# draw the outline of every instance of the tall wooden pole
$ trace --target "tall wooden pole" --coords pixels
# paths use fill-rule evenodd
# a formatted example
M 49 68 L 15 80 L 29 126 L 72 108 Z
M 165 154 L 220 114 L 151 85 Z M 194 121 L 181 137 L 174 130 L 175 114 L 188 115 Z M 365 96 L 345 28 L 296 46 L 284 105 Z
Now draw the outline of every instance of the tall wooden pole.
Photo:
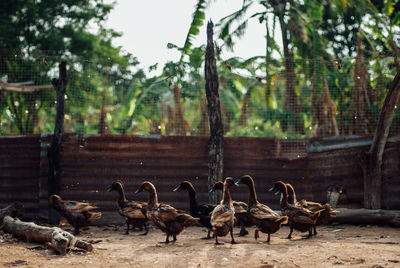
M 59 64 L 59 77 L 57 80 L 56 78 L 52 79 L 52 84 L 56 91 L 56 118 L 54 132 L 51 143 L 51 145 L 48 150 L 48 157 L 49 169 L 48 180 L 47 184 L 48 196 L 59 193 L 60 173 L 60 160 L 59 156 L 61 144 L 63 127 L 64 121 L 64 101 L 67 82 L 66 62 L 65 61 Z M 59 220 L 59 215 L 53 209 L 49 209 L 48 217 L 49 223 L 54 224 L 58 224 Z
M 370 209 L 381 209 L 381 193 L 382 169 L 383 155 L 394 113 L 396 106 L 399 101 L 400 93 L 400 71 L 395 77 L 386 96 L 380 115 L 379 119 L 371 146 L 369 150 L 365 155 L 365 162 L 363 163 L 364 183 L 364 207 Z
M 222 121 L 220 103 L 218 88 L 219 88 L 218 77 L 214 50 L 213 35 L 213 24 L 210 20 L 207 25 L 207 43 L 205 59 L 205 88 L 207 100 L 208 114 L 210 130 L 210 139 L 208 144 L 209 154 L 209 164 L 208 184 L 210 190 L 216 182 L 222 180 L 223 176 L 224 146 L 224 141 L 223 136 L 224 134 Z M 219 191 L 215 191 L 209 195 L 209 203 L 216 203 L 221 199 Z

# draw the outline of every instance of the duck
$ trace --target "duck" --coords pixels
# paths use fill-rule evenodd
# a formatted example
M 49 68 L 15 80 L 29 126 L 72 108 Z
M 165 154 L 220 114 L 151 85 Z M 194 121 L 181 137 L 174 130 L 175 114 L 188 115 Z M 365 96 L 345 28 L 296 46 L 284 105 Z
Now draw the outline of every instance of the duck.
M 219 242 L 218 241 L 218 236 L 226 236 L 229 232 L 231 236 L 231 244 L 236 244 L 233 235 L 233 228 L 235 221 L 235 212 L 229 189 L 231 186 L 235 185 L 233 178 L 228 177 L 224 180 L 222 198 L 219 204 L 213 209 L 211 216 L 211 224 L 215 239 L 215 244 L 217 245 L 224 244 Z
M 148 221 L 146 213 L 147 202 L 137 201 L 128 201 L 126 198 L 123 183 L 121 180 L 116 180 L 107 187 L 107 192 L 116 191 L 118 194 L 118 198 L 117 202 L 119 209 L 118 211 L 120 215 L 126 218 L 126 229 L 125 234 L 129 234 L 130 224 L 133 228 L 133 229 L 137 228 L 141 231 L 145 227 L 145 232 L 141 235 L 147 235 L 148 231 L 149 231 L 148 226 Z
M 54 194 L 49 197 L 49 205 L 68 221 L 70 225 L 74 227 L 74 235 L 78 235 L 80 232 L 79 228 L 86 226 L 95 221 L 100 219 L 102 214 L 99 212 L 91 211 L 98 208 L 96 204 L 92 203 L 87 203 L 83 202 L 62 200 L 62 198 L 58 195 Z
M 269 243 L 271 234 L 276 232 L 280 229 L 282 224 L 286 224 L 288 221 L 288 217 L 280 215 L 274 211 L 268 206 L 259 202 L 256 194 L 254 182 L 253 178 L 249 175 L 244 175 L 235 183 L 238 185 L 243 184 L 248 186 L 249 193 L 248 202 L 248 209 L 247 211 L 252 221 L 256 226 L 257 228 L 253 237 L 257 240 L 259 237 L 259 231 L 268 234 L 267 243 Z
M 210 221 L 211 217 L 211 213 L 215 207 L 215 205 L 209 204 L 200 204 L 197 202 L 196 195 L 196 191 L 194 187 L 191 182 L 187 181 L 182 181 L 178 186 L 173 189 L 173 191 L 184 190 L 188 192 L 189 196 L 190 207 L 189 212 L 190 210 L 190 215 L 196 218 L 199 218 L 199 222 L 202 226 L 206 227 L 208 231 L 207 236 L 205 239 L 210 239 L 211 237 L 210 235 L 212 228 Z
M 290 227 L 290 232 L 287 238 L 290 239 L 292 238 L 293 229 L 303 232 L 309 232 L 308 238 L 312 237 L 312 229 L 316 224 L 317 220 L 320 215 L 320 211 L 313 212 L 297 204 L 290 204 L 288 201 L 288 191 L 287 187 L 285 183 L 281 181 L 276 181 L 270 191 L 274 191 L 276 195 L 280 193 L 281 194 L 280 205 L 282 214 L 288 216 L 288 223 Z
M 235 214 L 236 222 L 235 226 L 239 226 L 241 229 L 239 235 L 240 236 L 244 236 L 248 234 L 248 232 L 245 227 L 249 227 L 253 225 L 253 223 L 249 214 L 247 213 L 248 207 L 246 203 L 241 201 L 237 201 L 233 200 L 232 202 L 235 210 Z M 223 182 L 219 181 L 214 184 L 214 186 L 210 189 L 210 193 L 216 190 L 223 190 Z
M 286 182 L 286 186 L 288 191 L 288 203 L 292 205 L 297 205 L 309 210 L 309 211 L 314 212 L 320 211 L 320 215 L 317 220 L 316 225 L 313 226 L 313 235 L 317 235 L 316 226 L 328 224 L 332 217 L 338 213 L 338 211 L 332 209 L 329 203 L 323 204 L 323 205 L 317 202 L 308 201 L 303 199 L 304 200 L 297 201 L 295 192 L 294 188 L 291 184 L 287 183 Z
M 144 181 L 135 192 L 137 194 L 143 191 L 147 191 L 149 194 L 149 199 L 148 204 L 146 208 L 146 213 L 147 217 L 153 225 L 160 229 L 162 232 L 166 233 L 166 239 L 164 243 L 169 243 L 169 237 L 172 236 L 173 238 L 173 242 L 176 242 L 178 235 L 187 227 L 192 226 L 198 224 L 199 218 L 195 218 L 190 215 L 184 213 L 167 204 L 158 202 L 158 198 L 156 189 L 154 185 L 149 181 Z

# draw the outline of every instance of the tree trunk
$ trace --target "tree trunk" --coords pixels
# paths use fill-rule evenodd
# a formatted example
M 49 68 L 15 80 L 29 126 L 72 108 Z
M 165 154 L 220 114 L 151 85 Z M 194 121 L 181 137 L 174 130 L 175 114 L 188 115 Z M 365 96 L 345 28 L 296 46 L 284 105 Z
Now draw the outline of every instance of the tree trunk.
M 362 160 L 361 165 L 363 170 L 364 180 L 364 208 L 377 209 L 381 208 L 381 193 L 382 171 L 382 162 L 384 150 L 389 133 L 390 128 L 394 114 L 395 107 L 399 100 L 400 92 L 400 71 L 394 79 L 388 92 L 384 102 L 371 146 L 368 152 L 366 152 Z
M 317 129 L 316 136 L 335 136 L 339 135 L 339 130 L 337 125 L 336 116 L 336 107 L 335 103 L 331 99 L 328 85 L 325 75 L 322 78 L 322 85 L 323 89 L 322 96 L 317 97 L 315 90 L 315 83 L 313 83 L 314 90 L 312 98 L 313 123 L 317 125 Z
M 181 102 L 180 90 L 178 86 L 174 84 L 173 91 L 175 103 L 175 111 L 176 113 L 175 118 L 176 134 L 179 136 L 186 136 L 185 119 L 184 121 L 183 108 Z
M 168 136 L 173 134 L 175 123 L 175 114 L 173 108 L 169 105 L 167 105 L 167 109 L 168 121 L 166 125 L 166 135 Z
M 249 87 L 249 88 L 244 96 L 242 105 L 241 110 L 241 114 L 238 123 L 239 126 L 247 126 L 247 124 L 248 114 L 250 113 L 249 109 L 251 97 L 251 87 Z
M 209 123 L 210 129 L 210 139 L 208 144 L 209 150 L 209 167 L 208 184 L 210 190 L 217 181 L 222 181 L 223 175 L 224 147 L 224 141 L 223 136 L 224 132 L 222 123 L 220 102 L 218 89 L 219 87 L 214 50 L 213 35 L 213 24 L 210 20 L 207 25 L 207 45 L 205 59 L 205 81 L 206 79 L 205 89 L 207 98 Z M 215 191 L 209 194 L 209 202 L 215 204 L 221 199 L 221 193 L 215 193 L 219 191 Z
M 198 129 L 199 133 L 197 133 L 201 136 L 205 136 L 209 135 L 209 129 L 207 112 L 206 101 L 201 95 L 200 98 L 200 111 L 201 115 Z
M 7 232 L 17 236 L 24 237 L 28 242 L 33 241 L 40 242 L 44 242 L 62 255 L 66 254 L 68 248 L 77 247 L 88 251 L 94 250 L 91 244 L 78 239 L 70 233 L 63 230 L 57 227 L 46 227 L 37 225 L 32 222 L 24 222 L 18 219 L 15 219 L 9 216 L 5 216 L 2 220 L 2 229 Z
M 350 130 L 350 134 L 368 134 L 368 120 L 365 114 L 365 103 L 364 98 L 366 89 L 367 77 L 367 73 L 365 67 L 364 49 L 362 45 L 362 39 L 361 35 L 358 35 L 357 40 L 357 54 L 355 62 L 354 73 L 354 79 L 355 83 L 354 88 L 352 103 L 350 109 L 351 121 Z
M 102 102 L 102 104 L 100 118 L 98 132 L 101 135 L 106 134 L 107 129 L 106 116 L 106 100 L 105 95 L 103 95 Z
M 48 196 L 59 193 L 59 187 L 61 171 L 60 168 L 60 160 L 59 156 L 61 144 L 63 127 L 64 121 L 64 98 L 66 89 L 67 81 L 66 62 L 62 62 L 59 66 L 59 79 L 53 78 L 52 83 L 56 91 L 57 104 L 56 107 L 56 120 L 55 124 L 54 133 L 52 137 L 51 145 L 48 150 L 48 154 L 49 170 L 47 186 L 48 190 Z M 49 223 L 54 224 L 58 224 L 60 218 L 59 217 L 58 213 L 51 209 L 49 209 L 49 214 L 48 215 L 49 219 Z
M 295 82 L 296 78 L 294 68 L 293 55 L 289 48 L 289 43 L 290 41 L 288 28 L 287 24 L 284 19 L 285 8 L 280 9 L 281 4 L 277 4 L 279 5 L 274 7 L 275 11 L 278 15 L 279 20 L 281 28 L 282 37 L 285 62 L 286 89 L 285 93 L 284 110 L 290 112 L 287 125 L 283 126 L 285 130 L 289 130 L 298 132 L 302 132 L 302 121 L 298 114 L 301 112 L 301 108 L 298 103 L 297 96 L 295 90 Z M 284 6 L 286 5 L 286 1 L 284 1 Z

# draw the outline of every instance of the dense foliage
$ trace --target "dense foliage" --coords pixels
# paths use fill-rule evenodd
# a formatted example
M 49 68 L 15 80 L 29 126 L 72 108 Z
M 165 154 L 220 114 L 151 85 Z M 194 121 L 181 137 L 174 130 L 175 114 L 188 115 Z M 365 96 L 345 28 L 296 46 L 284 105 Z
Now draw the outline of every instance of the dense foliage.
M 390 0 L 353 1 L 287 0 L 244 0 L 241 9 L 216 23 L 216 51 L 225 135 L 294 138 L 334 135 L 365 134 L 373 132 L 385 95 L 394 76 L 400 69 L 400 4 Z M 51 77 L 57 77 L 57 64 L 62 60 L 68 61 L 68 84 L 66 102 L 65 132 L 91 133 L 189 135 L 208 135 L 208 124 L 203 72 L 205 47 L 193 47 L 192 40 L 203 26 L 207 1 L 197 1 L 193 17 L 183 48 L 170 43 L 167 48 L 180 50 L 182 57 L 176 62 L 167 62 L 159 75 L 153 75 L 157 65 L 152 66 L 147 73 L 140 69 L 137 58 L 112 45 L 112 40 L 120 34 L 101 26 L 113 6 L 104 4 L 102 0 L 56 1 L 50 0 L 10 1 L 0 2 L 0 78 L 8 83 L 31 81 L 37 85 L 50 84 Z M 0 135 L 8 135 L 52 132 L 55 112 L 55 91 L 50 89 L 27 93 L 10 92 L 0 89 Z M 234 49 L 236 40 L 245 34 L 249 20 L 257 20 L 265 26 L 266 53 L 249 59 L 223 58 L 225 49 Z M 395 117 L 393 132 L 399 130 L 399 118 Z M 257 13 L 249 12 L 251 6 L 256 6 Z M 278 44 L 276 35 L 281 35 L 282 45 Z M 91 25 L 99 30 L 93 32 Z

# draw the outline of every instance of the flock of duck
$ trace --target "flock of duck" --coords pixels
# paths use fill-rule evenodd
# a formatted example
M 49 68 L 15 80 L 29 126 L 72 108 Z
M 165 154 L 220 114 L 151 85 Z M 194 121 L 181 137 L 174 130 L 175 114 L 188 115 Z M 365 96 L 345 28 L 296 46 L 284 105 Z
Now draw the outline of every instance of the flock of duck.
M 222 199 L 218 205 L 206 204 L 198 204 L 196 197 L 196 192 L 192 184 L 188 181 L 184 181 L 174 189 L 174 191 L 183 190 L 188 191 L 190 204 L 190 215 L 165 203 L 159 203 L 156 188 L 150 181 L 143 181 L 135 193 L 146 191 L 149 195 L 148 202 L 134 201 L 127 201 L 122 180 L 115 181 L 107 187 L 107 192 L 116 191 L 118 195 L 118 211 L 120 215 L 126 218 L 126 234 L 129 234 L 130 227 L 145 229 L 144 236 L 149 232 L 149 222 L 166 234 L 165 243 L 169 243 L 172 236 L 173 242 L 177 241 L 177 236 L 187 227 L 199 224 L 208 229 L 207 239 L 211 238 L 212 232 L 216 244 L 220 244 L 218 238 L 230 234 L 232 244 L 236 243 L 233 234 L 233 226 L 241 227 L 239 235 L 243 236 L 249 234 L 245 227 L 257 226 L 254 234 L 255 239 L 259 239 L 259 232 L 268 234 L 267 242 L 270 242 L 270 235 L 278 231 L 283 223 L 290 226 L 289 240 L 294 230 L 302 232 L 309 232 L 307 238 L 317 234 L 316 226 L 328 223 L 333 215 L 339 213 L 327 203 L 323 204 L 303 200 L 297 201 L 293 185 L 280 181 L 276 181 L 270 191 L 281 195 L 280 202 L 281 216 L 269 207 L 258 201 L 253 178 L 249 175 L 245 175 L 235 182 L 232 177 L 228 177 L 222 182 L 217 182 L 210 191 L 222 190 Z M 74 234 L 79 234 L 79 228 L 85 226 L 101 217 L 101 212 L 93 211 L 97 208 L 96 204 L 62 200 L 58 195 L 52 195 L 49 199 L 50 206 L 59 212 L 74 228 Z M 230 194 L 230 187 L 240 185 L 247 185 L 249 194 L 247 202 L 233 201 Z

